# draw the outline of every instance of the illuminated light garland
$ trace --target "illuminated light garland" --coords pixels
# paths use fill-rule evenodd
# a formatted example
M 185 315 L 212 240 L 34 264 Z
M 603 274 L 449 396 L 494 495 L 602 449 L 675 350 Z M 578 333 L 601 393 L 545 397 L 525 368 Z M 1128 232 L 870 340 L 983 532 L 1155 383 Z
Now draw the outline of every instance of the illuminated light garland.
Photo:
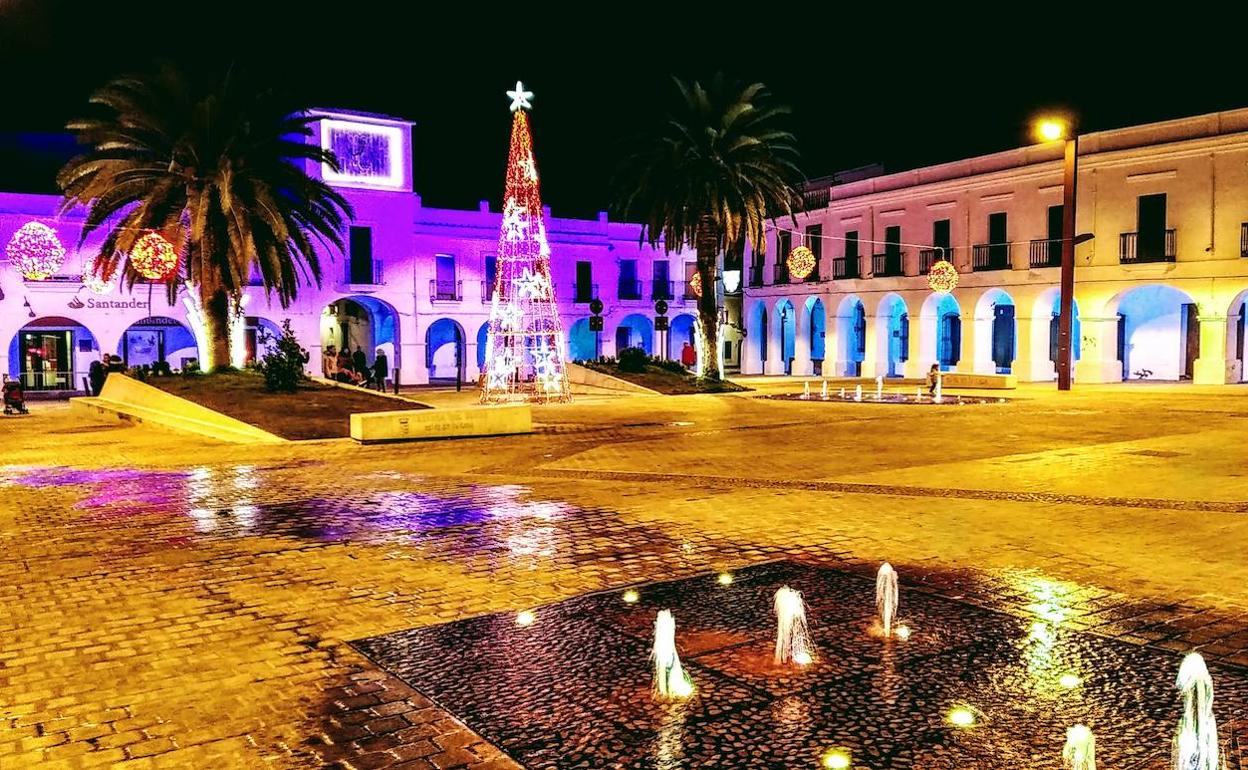
M 800 280 L 805 280 L 813 271 L 816 266 L 816 259 L 812 250 L 805 246 L 800 246 L 791 250 L 786 261 L 790 276 Z
M 702 297 L 702 281 L 700 273 L 695 272 L 689 282 L 689 287 L 692 294 L 699 299 Z
M 950 262 L 944 259 L 934 262 L 929 271 L 928 282 L 932 291 L 938 294 L 947 294 L 957 287 L 959 280 L 959 275 L 956 269 Z
M 10 262 L 27 281 L 42 281 L 55 274 L 64 262 L 65 251 L 54 230 L 44 224 L 32 221 L 25 224 L 14 233 L 6 248 L 6 254 Z
M 134 270 L 147 279 L 155 281 L 166 281 L 175 274 L 178 264 L 178 255 L 172 244 L 157 232 L 149 232 L 136 242 L 130 253 L 130 263 Z
M 81 276 L 82 285 L 96 295 L 107 295 L 115 288 L 114 275 L 102 276 L 97 273 L 98 262 L 93 260 L 87 262 L 84 266 Z
M 566 363 L 566 343 L 558 312 L 550 267 L 551 253 L 547 238 L 527 111 L 533 94 L 517 82 L 515 90 L 509 92 L 513 119 L 497 260 L 497 287 L 492 297 L 487 333 L 481 399 L 485 404 L 519 401 L 567 401 L 572 398 Z

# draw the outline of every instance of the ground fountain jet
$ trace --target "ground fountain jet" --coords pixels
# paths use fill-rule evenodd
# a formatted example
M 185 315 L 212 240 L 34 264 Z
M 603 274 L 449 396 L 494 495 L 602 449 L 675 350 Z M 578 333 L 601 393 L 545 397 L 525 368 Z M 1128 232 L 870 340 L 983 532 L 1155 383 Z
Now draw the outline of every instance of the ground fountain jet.
M 1066 741 L 1062 753 L 1064 770 L 1096 770 L 1094 735 L 1086 725 L 1077 724 L 1068 728 Z
M 892 626 L 895 619 L 899 596 L 897 574 L 890 564 L 885 561 L 878 570 L 876 584 L 876 604 L 883 636 L 888 637 L 892 635 Z
M 670 610 L 661 610 L 656 617 L 654 643 L 651 656 L 654 663 L 654 677 L 653 688 L 656 695 L 662 699 L 684 699 L 691 695 L 694 688 L 691 680 L 682 667 L 675 644 L 675 620 Z
M 828 399 L 828 383 L 826 379 L 822 380 L 821 397 L 824 401 Z
M 882 375 L 878 375 L 875 380 L 876 388 L 876 400 L 878 401 L 882 400 L 883 390 L 883 379 L 884 379 Z
M 801 397 L 804 399 L 810 399 L 810 385 L 809 381 L 804 381 L 803 386 L 803 392 Z
M 809 636 L 804 602 L 801 593 L 785 586 L 776 591 L 774 598 L 774 608 L 777 619 L 777 629 L 774 656 L 774 662 L 779 665 L 791 662 L 802 666 L 809 665 L 812 661 L 812 646 Z
M 943 391 L 942 378 L 937 377 L 933 397 L 933 401 L 936 403 L 941 403 L 943 399 L 942 393 Z
M 858 384 L 855 389 L 855 393 L 854 400 L 861 402 L 863 397 L 863 392 L 862 385 Z
M 1194 651 L 1185 657 L 1180 667 L 1176 684 L 1182 695 L 1183 709 L 1174 740 L 1172 762 L 1172 770 L 1223 770 L 1220 761 L 1216 722 L 1213 712 L 1213 687 L 1211 678 L 1202 656 Z

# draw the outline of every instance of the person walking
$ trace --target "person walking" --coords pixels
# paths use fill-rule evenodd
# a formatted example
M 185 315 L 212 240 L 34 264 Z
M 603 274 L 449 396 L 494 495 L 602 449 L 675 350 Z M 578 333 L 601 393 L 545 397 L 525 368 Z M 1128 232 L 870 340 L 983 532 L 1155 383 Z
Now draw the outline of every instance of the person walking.
M 93 396 L 99 396 L 107 376 L 107 362 L 108 354 L 102 354 L 101 358 L 90 362 L 88 373 L 88 378 L 91 394 Z
M 386 386 L 386 382 L 389 372 L 388 358 L 382 348 L 377 348 L 375 354 L 373 373 L 373 380 L 379 391 L 384 391 Z
M 926 377 L 926 383 L 929 395 L 934 395 L 940 378 L 939 366 L 933 363 Z

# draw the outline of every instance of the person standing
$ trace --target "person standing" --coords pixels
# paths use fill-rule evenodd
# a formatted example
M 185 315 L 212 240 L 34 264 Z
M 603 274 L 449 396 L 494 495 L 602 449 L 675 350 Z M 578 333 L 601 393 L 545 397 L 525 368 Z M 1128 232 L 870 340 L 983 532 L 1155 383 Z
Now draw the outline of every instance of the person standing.
M 322 374 L 324 378 L 332 380 L 336 379 L 337 371 L 337 353 L 334 345 L 329 345 L 324 348 L 322 355 Z
M 375 358 L 373 370 L 373 379 L 379 391 L 384 391 L 389 369 L 388 358 L 382 349 L 378 348 L 375 352 Z
M 107 354 L 103 354 L 101 358 L 90 362 L 88 374 L 88 379 L 92 396 L 99 396 L 107 376 Z
M 357 346 L 356 350 L 352 355 L 352 362 L 354 370 L 363 376 L 367 376 L 369 369 L 366 356 L 361 347 Z
M 693 369 L 697 361 L 696 351 L 690 343 L 686 341 L 683 346 L 681 352 L 681 363 L 688 369 Z

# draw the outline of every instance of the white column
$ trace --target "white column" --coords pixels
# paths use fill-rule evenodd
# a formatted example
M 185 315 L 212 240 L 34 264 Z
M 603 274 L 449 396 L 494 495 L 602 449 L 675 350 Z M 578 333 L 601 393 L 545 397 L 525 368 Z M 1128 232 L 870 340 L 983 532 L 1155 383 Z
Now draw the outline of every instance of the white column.
M 988 373 L 992 371 L 991 352 L 991 319 L 976 319 L 973 309 L 962 313 L 961 349 L 956 371 L 960 373 Z
M 879 363 L 880 355 L 880 344 L 885 345 L 884 353 L 887 357 L 887 340 L 881 340 L 877 329 L 879 320 L 873 316 L 865 316 L 864 343 L 864 354 L 861 369 L 861 377 L 873 378 L 879 373 L 887 372 L 887 367 L 881 367 Z
M 1118 382 L 1122 380 L 1122 363 L 1117 357 L 1117 335 L 1118 321 L 1117 316 L 1102 318 L 1085 317 L 1081 315 L 1080 322 L 1082 341 L 1081 355 L 1075 366 L 1075 379 L 1080 382 L 1089 383 L 1099 383 Z
M 1046 370 L 1041 363 L 1047 363 L 1047 355 L 1040 355 L 1037 361 L 1035 346 L 1035 336 L 1033 332 L 1034 320 L 1030 318 L 1019 318 L 1015 317 L 1015 354 L 1011 372 L 1020 382 L 1026 382 L 1046 379 Z M 1043 322 L 1046 330 L 1048 322 Z M 1047 353 L 1047 345 L 1043 350 Z
M 1199 357 L 1194 361 L 1193 372 L 1193 384 L 1225 384 L 1232 381 L 1232 367 L 1228 367 L 1227 354 L 1227 320 L 1225 316 L 1212 314 L 1206 315 L 1198 315 L 1200 331 L 1200 340 Z

